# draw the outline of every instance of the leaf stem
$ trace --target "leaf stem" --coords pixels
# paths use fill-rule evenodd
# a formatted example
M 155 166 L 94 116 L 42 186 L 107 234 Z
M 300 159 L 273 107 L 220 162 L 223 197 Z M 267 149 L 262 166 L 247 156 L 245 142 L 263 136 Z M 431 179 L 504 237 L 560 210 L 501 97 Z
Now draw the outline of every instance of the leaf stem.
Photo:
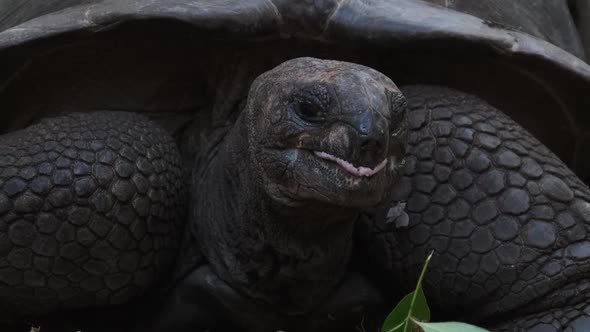
M 433 255 L 434 251 L 433 250 L 427 258 L 425 262 L 418 281 L 417 284 L 416 289 L 414 290 L 410 304 L 410 312 L 406 318 L 403 332 L 409 332 L 408 329 L 411 324 L 410 323 L 412 308 L 414 308 L 414 306 L 418 292 L 421 287 L 423 279 L 429 263 Z

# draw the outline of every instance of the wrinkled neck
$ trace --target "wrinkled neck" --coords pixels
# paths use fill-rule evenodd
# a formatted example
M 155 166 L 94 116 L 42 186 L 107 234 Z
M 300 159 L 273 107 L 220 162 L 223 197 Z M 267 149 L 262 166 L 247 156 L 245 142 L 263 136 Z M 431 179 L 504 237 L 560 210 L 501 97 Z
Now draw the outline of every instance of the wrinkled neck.
M 237 290 L 289 313 L 299 313 L 309 311 L 333 291 L 346 272 L 352 247 L 352 233 L 357 211 L 315 203 L 311 203 L 296 207 L 289 207 L 275 201 L 264 192 L 262 181 L 249 162 L 245 126 L 240 120 L 228 135 L 220 147 L 217 154 L 205 168 L 193 176 L 193 201 L 192 228 L 201 248 L 215 272 Z

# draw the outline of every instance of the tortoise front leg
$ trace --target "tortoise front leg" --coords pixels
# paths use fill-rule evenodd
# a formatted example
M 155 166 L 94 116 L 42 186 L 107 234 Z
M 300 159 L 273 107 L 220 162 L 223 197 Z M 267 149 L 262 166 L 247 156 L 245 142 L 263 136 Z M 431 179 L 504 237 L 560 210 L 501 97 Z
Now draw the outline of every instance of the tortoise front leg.
M 17 321 L 23 317 L 37 317 L 65 308 L 103 307 L 127 302 L 150 288 L 171 266 L 175 258 L 183 201 L 183 173 L 179 152 L 169 134 L 144 116 L 123 112 L 90 112 L 44 119 L 28 128 L 0 136 L 0 321 Z
M 590 331 L 590 303 L 587 301 L 574 305 L 570 305 L 563 307 L 554 308 L 538 313 L 514 319 L 499 325 L 495 325 L 491 322 L 491 330 L 496 331 L 518 331 L 541 332 L 555 332 L 559 331 L 578 332 Z
M 577 326 L 578 311 L 583 311 L 589 302 L 590 242 L 587 237 L 590 220 L 590 189 L 541 143 L 507 116 L 478 98 L 445 88 L 424 86 L 406 88 L 404 92 L 409 101 L 409 146 L 405 176 L 396 185 L 393 193 L 395 201 L 406 201 L 405 211 L 409 217 L 409 225 L 403 226 L 402 219 L 388 221 L 384 210 L 363 234 L 369 234 L 368 245 L 374 265 L 387 278 L 386 282 L 403 286 L 407 292 L 414 286 L 426 256 L 434 249 L 435 255 L 427 273 L 424 288 L 433 308 L 434 319 L 461 319 L 491 326 L 506 322 L 507 329 L 536 331 L 533 323 L 545 323 L 544 313 L 550 314 L 549 324 L 559 322 L 555 329 Z

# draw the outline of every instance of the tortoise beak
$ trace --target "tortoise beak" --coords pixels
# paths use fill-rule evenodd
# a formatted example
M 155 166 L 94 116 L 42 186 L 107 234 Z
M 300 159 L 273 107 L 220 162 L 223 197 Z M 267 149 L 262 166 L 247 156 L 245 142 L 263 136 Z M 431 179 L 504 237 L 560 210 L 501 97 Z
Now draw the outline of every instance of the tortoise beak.
M 375 167 L 381 164 L 386 156 L 385 154 L 388 149 L 389 142 L 388 131 L 388 121 L 382 116 L 373 110 L 372 112 L 364 112 L 347 117 L 344 122 L 355 130 L 351 138 L 353 150 L 351 158 L 356 164 L 368 167 Z

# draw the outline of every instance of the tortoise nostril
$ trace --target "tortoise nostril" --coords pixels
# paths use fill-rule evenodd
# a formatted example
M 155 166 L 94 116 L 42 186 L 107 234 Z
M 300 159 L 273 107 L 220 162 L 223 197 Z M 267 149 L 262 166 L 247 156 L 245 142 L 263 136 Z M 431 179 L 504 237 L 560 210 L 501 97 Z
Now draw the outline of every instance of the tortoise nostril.
M 366 135 L 369 133 L 369 125 L 365 123 L 362 123 L 359 127 L 359 132 L 360 130 L 361 134 Z

